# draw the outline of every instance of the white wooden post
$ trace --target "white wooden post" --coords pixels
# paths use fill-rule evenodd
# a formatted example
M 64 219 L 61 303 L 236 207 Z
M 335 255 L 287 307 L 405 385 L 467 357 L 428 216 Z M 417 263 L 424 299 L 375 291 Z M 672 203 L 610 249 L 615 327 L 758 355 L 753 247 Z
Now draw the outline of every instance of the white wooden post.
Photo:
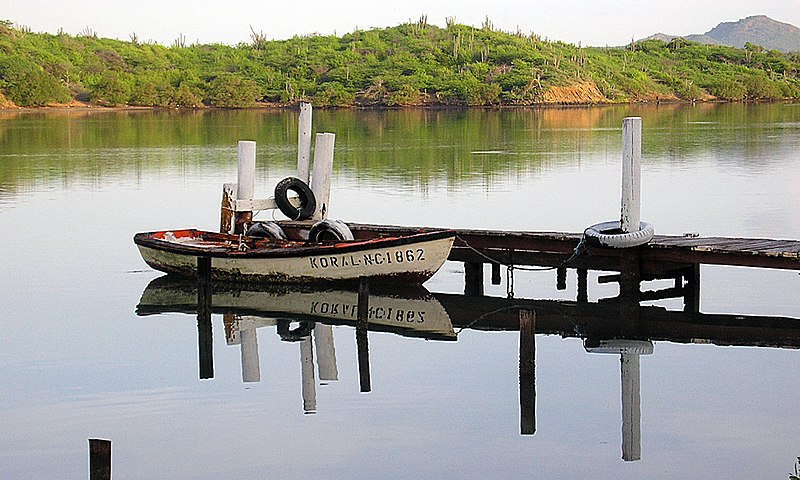
M 321 220 L 327 218 L 329 202 L 335 138 L 335 134 L 331 133 L 317 133 L 314 154 L 313 169 L 310 187 L 314 194 L 318 208 L 312 217 L 315 220 Z
M 242 379 L 244 383 L 260 382 L 260 373 L 259 356 L 257 338 L 257 330 L 254 328 L 239 330 L 240 338 L 240 342 L 242 370 Z
M 311 155 L 310 157 L 311 143 L 312 113 L 312 106 L 308 103 L 301 103 L 298 128 L 298 178 L 307 183 L 309 182 L 310 165 Z
M 338 381 L 338 373 L 332 326 L 319 323 L 316 323 L 313 330 L 314 344 L 316 349 L 319 378 L 320 381 Z
M 252 141 L 238 141 L 238 164 L 237 187 L 236 196 L 237 200 L 252 200 L 254 197 L 256 142 Z M 252 211 L 236 211 L 234 233 L 243 233 L 243 224 L 252 221 Z
M 302 387 L 302 392 L 304 413 L 310 414 L 316 412 L 316 395 L 313 360 L 313 349 L 311 336 L 300 341 L 301 363 Z
M 642 121 L 641 117 L 625 117 L 623 121 L 622 181 L 622 192 L 621 207 L 620 228 L 624 234 L 640 230 L 640 212 L 641 146 L 641 133 Z

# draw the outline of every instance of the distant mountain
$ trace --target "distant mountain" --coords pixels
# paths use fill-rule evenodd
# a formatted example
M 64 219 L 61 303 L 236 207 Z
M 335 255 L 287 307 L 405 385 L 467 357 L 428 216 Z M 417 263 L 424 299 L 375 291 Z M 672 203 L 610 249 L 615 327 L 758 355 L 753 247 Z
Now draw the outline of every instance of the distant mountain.
M 704 34 L 695 34 L 682 37 L 687 40 L 707 44 L 716 44 L 732 46 L 740 48 L 744 47 L 745 43 L 751 43 L 770 50 L 774 49 L 784 52 L 800 52 L 800 29 L 790 24 L 776 21 L 764 15 L 749 16 L 736 22 L 723 22 Z M 646 38 L 668 41 L 678 36 L 659 33 Z

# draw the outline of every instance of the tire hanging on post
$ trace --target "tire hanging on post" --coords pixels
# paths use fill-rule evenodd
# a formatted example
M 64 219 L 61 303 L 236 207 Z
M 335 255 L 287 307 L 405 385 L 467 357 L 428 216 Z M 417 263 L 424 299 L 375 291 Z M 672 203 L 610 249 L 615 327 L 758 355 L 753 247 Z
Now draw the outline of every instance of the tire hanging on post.
M 287 177 L 279 182 L 275 187 L 274 196 L 276 204 L 281 212 L 292 220 L 305 220 L 311 218 L 316 210 L 316 200 L 313 192 L 309 186 L 299 178 L 293 177 Z M 298 194 L 300 202 L 300 208 L 293 205 L 288 198 L 288 191 L 292 191 Z

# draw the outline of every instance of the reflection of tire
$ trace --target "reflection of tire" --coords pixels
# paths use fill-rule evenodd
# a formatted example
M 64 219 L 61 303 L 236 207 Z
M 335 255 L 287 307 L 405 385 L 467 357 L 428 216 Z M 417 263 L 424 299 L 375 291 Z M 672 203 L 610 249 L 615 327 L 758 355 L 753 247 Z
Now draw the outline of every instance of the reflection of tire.
M 305 220 L 311 218 L 316 209 L 316 201 L 313 193 L 309 186 L 299 178 L 293 177 L 287 177 L 279 182 L 275 187 L 274 196 L 276 204 L 282 213 L 293 220 Z M 289 200 L 287 195 L 290 190 L 298 194 L 300 202 L 300 207 L 295 207 Z
M 614 248 L 628 248 L 642 245 L 647 243 L 654 237 L 654 230 L 653 226 L 645 222 L 640 222 L 640 229 L 634 232 L 624 233 L 620 230 L 620 221 L 610 221 L 594 225 L 586 229 L 585 234 L 587 241 L 591 244 Z
M 282 341 L 293 342 L 301 341 L 311 335 L 311 331 L 313 327 L 313 322 L 305 321 L 299 322 L 299 325 L 294 329 L 290 329 L 291 320 L 286 319 L 278 319 L 277 332 Z
M 282 228 L 276 222 L 254 222 L 247 230 L 245 234 L 247 236 L 262 238 L 277 239 L 288 239 Z
M 354 236 L 348 226 L 343 222 L 339 220 L 331 220 L 325 219 L 314 224 L 309 232 L 309 236 L 308 240 L 311 242 L 333 242 L 353 240 Z

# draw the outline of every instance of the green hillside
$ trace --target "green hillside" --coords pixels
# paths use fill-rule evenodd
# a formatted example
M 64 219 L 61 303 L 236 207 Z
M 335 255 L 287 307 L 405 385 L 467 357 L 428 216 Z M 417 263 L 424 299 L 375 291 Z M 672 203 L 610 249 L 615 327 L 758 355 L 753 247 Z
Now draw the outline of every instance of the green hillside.
M 742 101 L 800 99 L 800 57 L 749 45 L 744 49 L 691 43 L 681 39 L 641 41 L 623 48 L 585 48 L 560 42 L 547 42 L 535 35 L 495 31 L 487 19 L 482 29 L 450 22 L 445 28 L 429 25 L 423 16 L 419 21 L 388 28 L 357 31 L 340 36 L 300 35 L 288 40 L 272 41 L 253 31 L 250 43 L 231 46 L 218 44 L 188 45 L 179 37 L 172 46 L 98 38 L 90 30 L 78 35 L 34 33 L 0 21 L 0 106 L 40 106 L 77 100 L 106 106 L 212 107 L 247 107 L 261 104 L 288 105 L 307 100 L 318 106 L 458 106 L 622 103 L 626 102 L 720 100 Z

